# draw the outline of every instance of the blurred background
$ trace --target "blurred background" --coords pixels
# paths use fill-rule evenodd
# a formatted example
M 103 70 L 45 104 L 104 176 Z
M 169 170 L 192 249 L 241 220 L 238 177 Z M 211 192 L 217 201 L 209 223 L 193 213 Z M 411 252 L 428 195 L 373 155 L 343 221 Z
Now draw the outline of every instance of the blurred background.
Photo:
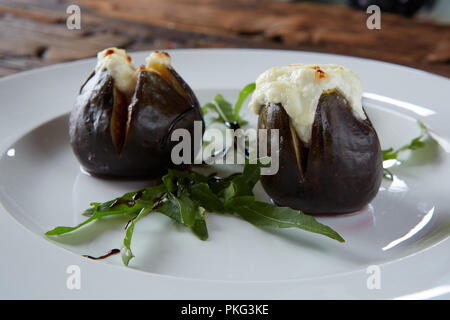
M 236 47 L 247 48 L 270 48 L 335 53 L 377 59 L 414 67 L 450 77 L 450 0 L 327 0 L 308 1 L 266 0 L 43 0 L 0 0 L 0 76 L 51 64 L 95 56 L 98 51 L 113 46 L 124 48 L 130 51 L 159 49 Z M 366 22 L 371 15 L 366 12 L 367 7 L 374 4 L 381 8 L 381 29 L 368 29 Z

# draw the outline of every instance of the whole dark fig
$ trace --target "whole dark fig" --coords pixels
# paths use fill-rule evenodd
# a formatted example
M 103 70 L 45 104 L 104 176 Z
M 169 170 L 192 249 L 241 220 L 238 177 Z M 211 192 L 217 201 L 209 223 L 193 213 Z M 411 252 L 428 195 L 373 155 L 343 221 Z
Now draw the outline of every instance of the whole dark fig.
M 131 64 L 131 59 L 123 50 L 112 48 L 99 53 L 97 67 L 82 87 L 70 116 L 69 131 L 72 148 L 85 171 L 94 175 L 108 177 L 129 177 L 136 178 L 157 177 L 164 173 L 168 167 L 174 167 L 171 158 L 171 151 L 176 142 L 171 141 L 170 136 L 175 129 L 184 128 L 194 137 L 194 121 L 203 121 L 198 101 L 192 90 L 172 67 L 167 53 L 155 52 L 147 59 L 147 65 L 136 68 Z M 192 150 L 191 160 L 196 153 Z
M 274 175 L 262 176 L 261 181 L 265 190 L 275 203 L 304 211 L 310 214 L 339 214 L 353 212 L 359 210 L 369 203 L 377 194 L 382 178 L 382 155 L 377 134 L 368 117 L 361 119 L 354 114 L 348 102 L 338 90 L 331 90 L 321 94 L 315 113 L 310 140 L 308 144 L 302 142 L 292 124 L 291 120 L 282 105 L 272 103 L 261 107 L 259 115 L 258 128 L 263 129 L 278 129 L 280 138 L 279 161 L 279 171 Z

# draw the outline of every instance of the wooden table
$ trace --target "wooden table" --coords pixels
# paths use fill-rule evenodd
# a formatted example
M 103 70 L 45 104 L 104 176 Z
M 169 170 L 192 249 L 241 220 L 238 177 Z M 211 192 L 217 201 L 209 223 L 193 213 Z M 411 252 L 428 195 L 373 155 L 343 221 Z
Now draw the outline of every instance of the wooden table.
M 131 51 L 142 50 L 193 47 L 237 47 L 289 49 L 336 53 L 377 59 L 415 67 L 450 77 L 450 27 L 384 13 L 381 17 L 381 30 L 369 30 L 366 26 L 367 13 L 347 8 L 300 2 L 290 3 L 254 0 L 45 0 L 0 0 L 0 76 L 59 62 L 91 57 L 104 48 L 113 46 L 125 48 Z M 69 30 L 66 25 L 67 14 L 66 9 L 70 4 L 77 4 L 81 9 L 81 30 Z

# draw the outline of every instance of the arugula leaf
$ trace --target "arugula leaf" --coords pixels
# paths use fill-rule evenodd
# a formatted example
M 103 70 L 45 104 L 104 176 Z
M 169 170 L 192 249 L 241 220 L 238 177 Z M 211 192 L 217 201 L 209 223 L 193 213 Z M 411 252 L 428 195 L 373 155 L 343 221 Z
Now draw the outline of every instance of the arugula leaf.
M 208 180 L 208 184 L 212 192 L 218 195 L 219 196 L 223 196 L 223 193 L 226 189 L 231 183 L 232 179 L 237 176 L 241 174 L 239 173 L 234 173 L 236 174 L 231 174 L 230 176 L 222 178 L 223 177 L 212 177 Z
M 245 220 L 258 226 L 283 228 L 294 227 L 321 234 L 340 241 L 344 241 L 337 233 L 330 228 L 317 222 L 314 218 L 306 215 L 299 211 L 288 208 L 278 207 L 268 203 L 259 202 L 254 199 L 253 189 L 260 178 L 262 164 L 260 158 L 254 165 L 247 162 L 242 173 L 236 173 L 224 178 L 213 176 L 207 176 L 191 171 L 168 170 L 167 174 L 161 179 L 162 183 L 157 186 L 128 193 L 116 199 L 102 203 L 92 203 L 90 208 L 83 213 L 91 216 L 87 220 L 75 227 L 58 227 L 46 233 L 47 236 L 58 235 L 73 231 L 91 222 L 104 216 L 122 214 L 134 217 L 128 223 L 121 251 L 123 264 L 128 265 L 134 256 L 131 250 L 131 242 L 136 223 L 150 212 L 157 212 L 165 215 L 180 224 L 187 226 L 200 239 L 205 241 L 208 237 L 205 210 L 223 213 L 237 214 Z
M 155 210 L 160 213 L 161 213 L 174 220 L 176 223 L 183 224 L 180 212 L 176 204 L 174 199 L 170 199 L 162 203 L 160 207 Z M 207 240 L 208 234 L 206 223 L 204 220 L 203 214 L 202 217 L 196 219 L 193 226 L 190 227 L 192 232 L 201 240 Z
M 123 213 L 125 212 L 117 210 L 103 211 L 97 211 L 94 208 L 94 212 L 91 217 L 74 227 L 68 227 L 60 226 L 53 229 L 45 233 L 46 236 L 57 236 L 74 231 L 91 222 L 95 220 L 99 219 L 103 217 L 121 214 L 125 214 Z
M 134 256 L 130 247 L 135 225 L 140 219 L 152 211 L 157 211 L 169 217 L 177 222 L 191 228 L 192 232 L 202 240 L 208 239 L 208 233 L 202 209 L 192 200 L 188 192 L 190 184 L 194 183 L 194 186 L 203 186 L 204 191 L 206 186 L 209 190 L 208 184 L 202 182 L 195 184 L 198 181 L 206 181 L 207 177 L 193 172 L 184 172 L 176 170 L 169 170 L 167 174 L 162 179 L 164 187 L 162 189 L 166 191 L 157 202 L 153 204 L 151 208 L 147 207 L 142 209 L 135 218 L 131 220 L 126 230 L 126 234 L 123 242 L 122 253 L 122 260 L 125 265 L 128 265 L 130 261 Z
M 208 239 L 208 232 L 205 220 L 203 219 L 197 219 L 194 224 L 191 228 L 191 230 L 200 240 L 204 241 Z
M 155 211 L 156 211 L 163 214 L 172 219 L 176 222 L 180 224 L 183 224 L 180 212 L 178 207 L 175 202 L 176 202 L 175 199 L 166 197 L 167 198 L 163 199 L 162 204 L 161 206 L 155 209 Z
M 398 159 L 401 154 L 406 151 L 414 151 L 426 147 L 427 143 L 432 141 L 435 142 L 434 138 L 430 134 L 428 129 L 425 124 L 421 121 L 417 119 L 417 123 L 421 131 L 419 135 L 415 138 L 411 140 L 411 142 L 397 149 L 391 148 L 393 147 L 383 150 L 382 151 L 382 155 L 384 167 L 384 178 L 392 181 L 394 177 L 393 172 L 389 171 L 386 165 L 385 161 L 390 160 L 398 160 L 401 165 L 401 161 Z
M 208 239 L 208 233 L 203 212 L 205 207 L 211 210 L 219 209 L 223 211 L 223 205 L 216 195 L 211 192 L 207 183 L 208 177 L 192 171 L 186 172 L 169 169 L 168 174 L 163 177 L 163 182 L 172 189 L 165 203 L 157 210 L 179 223 L 189 227 L 194 234 L 202 240 Z
M 243 173 L 240 175 L 238 175 L 232 179 L 230 184 L 224 191 L 224 197 L 226 201 L 235 197 L 242 196 L 253 196 L 253 189 L 257 182 L 259 181 L 261 172 L 261 167 L 263 166 L 260 161 L 256 161 L 258 162 L 254 164 L 247 163 L 244 167 Z
M 237 101 L 234 107 L 234 117 L 238 119 L 239 121 L 243 121 L 242 120 L 239 115 L 240 110 L 243 104 L 246 99 L 256 88 L 256 84 L 254 83 L 250 83 L 243 88 L 239 94 L 238 100 Z
M 189 189 L 192 200 L 193 199 L 202 207 L 211 212 L 224 212 L 224 207 L 223 203 L 219 197 L 214 193 L 212 191 L 207 183 L 199 183 L 192 185 Z
M 415 138 L 411 140 L 411 142 L 395 150 L 392 148 L 386 149 L 382 151 L 383 161 L 394 159 L 398 158 L 400 153 L 404 151 L 410 150 L 412 151 L 425 147 L 425 140 L 430 137 L 431 137 L 429 133 L 428 128 L 419 120 L 417 120 L 417 122 L 421 130 L 421 131 L 420 135 Z
M 281 228 L 294 227 L 308 231 L 321 234 L 341 242 L 345 241 L 339 234 L 329 227 L 319 223 L 311 216 L 305 214 L 300 211 L 285 207 L 280 207 L 268 203 L 256 201 L 253 192 L 253 188 L 260 179 L 262 163 L 259 159 L 256 164 L 247 163 L 244 168 L 243 173 L 233 178 L 230 184 L 225 190 L 224 194 L 225 204 L 225 210 L 236 213 L 245 220 L 257 226 Z
M 143 189 L 138 191 L 132 192 L 127 193 L 122 196 L 112 200 L 102 203 L 91 203 L 91 208 L 86 209 L 83 213 L 84 216 L 91 217 L 95 212 L 99 212 L 115 214 L 126 214 L 132 216 L 137 215 L 142 208 L 146 203 L 145 201 L 152 201 L 161 195 L 161 194 L 167 190 L 163 184 Z
M 329 227 L 317 222 L 316 219 L 297 210 L 286 207 L 280 207 L 268 203 L 256 201 L 253 196 L 241 196 L 229 200 L 226 205 L 247 221 L 259 227 L 286 228 L 294 227 L 315 233 L 321 234 L 340 242 L 345 242 L 345 240 L 335 231 Z
M 121 255 L 122 261 L 124 265 L 128 266 L 129 262 L 134 256 L 131 250 L 131 244 L 132 236 L 134 231 L 135 225 L 142 217 L 148 214 L 151 210 L 152 209 L 145 209 L 143 208 L 137 216 L 133 219 L 131 221 L 128 226 L 126 230 L 126 233 L 123 242 L 123 246 L 121 249 Z
M 149 188 L 135 192 L 127 193 L 121 197 L 102 203 L 91 203 L 92 207 L 85 211 L 85 215 L 88 211 L 91 217 L 74 227 L 59 226 L 45 233 L 46 236 L 55 236 L 60 235 L 74 231 L 91 222 L 106 216 L 119 215 L 129 215 L 138 214 L 140 210 L 147 206 L 149 201 L 151 202 L 165 190 L 164 186 L 159 185 L 159 186 Z
M 178 170 L 169 170 L 167 175 L 163 176 L 163 181 L 167 188 L 168 188 L 169 198 L 173 200 L 173 204 L 177 207 L 180 213 L 181 222 L 186 226 L 192 227 L 198 219 L 202 219 L 202 215 L 199 206 L 192 200 L 190 195 L 191 185 L 201 181 L 206 181 L 207 177 L 197 173 L 193 172 L 186 173 Z
M 162 178 L 165 179 L 172 179 L 176 184 L 181 185 L 190 185 L 190 184 L 206 182 L 208 181 L 208 177 L 194 171 L 187 171 L 189 172 L 172 169 L 168 169 L 168 173 Z
M 204 115 L 210 112 L 216 112 L 216 107 L 214 103 L 210 102 L 208 102 L 201 106 L 201 110 Z M 217 121 L 219 120 L 218 118 Z
M 215 105 L 216 107 L 216 111 L 219 115 L 219 116 L 224 122 L 225 123 L 229 122 L 230 123 L 236 120 L 234 116 L 233 108 L 231 104 L 220 94 L 217 94 L 214 98 Z
M 186 192 L 184 192 L 178 197 L 176 197 L 172 195 L 174 198 L 176 202 L 175 202 L 180 212 L 181 218 L 183 224 L 189 227 L 193 226 L 196 220 L 200 215 L 199 207 L 190 199 Z
M 218 116 L 216 121 L 224 123 L 228 127 L 236 129 L 247 124 L 248 122 L 242 119 L 239 115 L 239 113 L 244 102 L 250 93 L 251 94 L 255 89 L 256 85 L 252 83 L 243 88 L 240 92 L 238 99 L 236 103 L 233 108 L 231 103 L 226 100 L 221 94 L 217 94 L 213 99 L 213 101 L 205 104 L 201 107 L 203 114 L 207 114 L 209 112 L 215 112 Z

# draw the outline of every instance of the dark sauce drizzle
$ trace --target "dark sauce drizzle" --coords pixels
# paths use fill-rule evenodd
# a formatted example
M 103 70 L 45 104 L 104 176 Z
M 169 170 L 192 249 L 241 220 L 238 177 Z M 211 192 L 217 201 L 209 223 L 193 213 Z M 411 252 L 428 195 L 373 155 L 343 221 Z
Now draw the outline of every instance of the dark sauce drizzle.
M 132 207 L 135 205 L 135 201 L 136 201 L 142 198 L 143 194 L 145 193 L 145 189 L 144 189 L 137 191 L 135 195 L 133 195 L 131 200 L 123 199 L 117 199 L 113 201 L 109 207 L 112 208 L 114 208 L 122 204 L 124 204 L 131 208 Z
M 112 249 L 111 251 L 104 255 L 103 256 L 95 257 L 88 255 L 84 255 L 82 256 L 93 260 L 101 260 L 109 257 L 116 254 L 120 253 L 120 249 L 114 248 L 116 249 Z

